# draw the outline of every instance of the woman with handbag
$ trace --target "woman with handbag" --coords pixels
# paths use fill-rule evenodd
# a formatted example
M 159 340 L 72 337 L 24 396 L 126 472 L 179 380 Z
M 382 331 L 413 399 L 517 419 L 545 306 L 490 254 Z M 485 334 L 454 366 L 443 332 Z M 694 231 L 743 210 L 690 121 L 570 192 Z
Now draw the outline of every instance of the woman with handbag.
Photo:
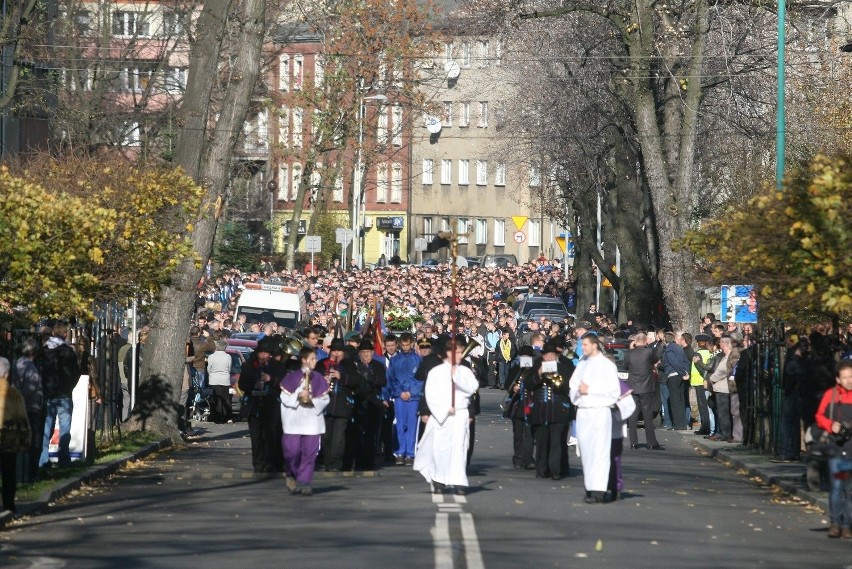
M 833 447 L 828 459 L 830 478 L 829 508 L 830 526 L 828 533 L 828 538 L 837 538 L 852 539 L 852 496 L 850 496 L 850 478 L 852 478 L 852 360 L 843 360 L 838 364 L 836 380 L 837 385 L 824 393 L 816 415 L 816 425 L 828 433 L 830 442 Z
M 21 392 L 9 383 L 10 363 L 8 359 L 0 357 L 0 477 L 2 477 L 2 501 L 3 509 L 15 513 L 16 466 L 18 453 L 25 451 L 30 446 L 30 427 L 27 416 L 25 403 Z

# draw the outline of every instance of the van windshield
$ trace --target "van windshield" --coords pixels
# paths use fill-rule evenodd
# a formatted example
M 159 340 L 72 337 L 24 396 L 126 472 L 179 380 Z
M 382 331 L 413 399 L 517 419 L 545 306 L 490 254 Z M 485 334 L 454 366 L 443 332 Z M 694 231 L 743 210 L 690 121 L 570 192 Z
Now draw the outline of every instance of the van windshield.
M 263 324 L 274 321 L 281 327 L 283 327 L 294 330 L 298 327 L 299 320 L 299 316 L 297 312 L 284 310 L 276 310 L 267 308 L 246 306 L 240 306 L 237 313 L 237 317 L 241 314 L 246 314 L 248 324 L 256 322 Z

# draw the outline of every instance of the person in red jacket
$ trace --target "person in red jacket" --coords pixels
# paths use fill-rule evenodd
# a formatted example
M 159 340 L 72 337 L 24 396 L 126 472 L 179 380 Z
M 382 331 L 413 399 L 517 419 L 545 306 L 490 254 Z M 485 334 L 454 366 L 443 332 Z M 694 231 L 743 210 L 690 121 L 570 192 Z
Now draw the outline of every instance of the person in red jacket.
M 852 477 L 852 360 L 843 360 L 838 364 L 836 380 L 837 385 L 826 392 L 823 396 L 815 418 L 818 426 L 832 434 L 835 451 L 828 461 L 831 487 L 829 498 L 829 507 L 830 525 L 828 538 L 839 538 L 852 539 L 852 498 L 849 491 L 850 481 Z

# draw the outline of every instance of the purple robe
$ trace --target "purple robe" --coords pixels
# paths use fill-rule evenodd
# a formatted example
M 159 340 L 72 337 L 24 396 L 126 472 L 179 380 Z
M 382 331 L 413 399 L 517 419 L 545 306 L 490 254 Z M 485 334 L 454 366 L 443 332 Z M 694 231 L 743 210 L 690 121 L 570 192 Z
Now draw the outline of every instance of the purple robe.
M 301 389 L 304 377 L 304 372 L 300 369 L 287 373 L 280 382 L 280 387 L 291 393 Z M 320 397 L 328 391 L 329 387 L 328 382 L 323 375 L 318 372 L 312 370 L 310 372 L 311 393 L 312 397 Z

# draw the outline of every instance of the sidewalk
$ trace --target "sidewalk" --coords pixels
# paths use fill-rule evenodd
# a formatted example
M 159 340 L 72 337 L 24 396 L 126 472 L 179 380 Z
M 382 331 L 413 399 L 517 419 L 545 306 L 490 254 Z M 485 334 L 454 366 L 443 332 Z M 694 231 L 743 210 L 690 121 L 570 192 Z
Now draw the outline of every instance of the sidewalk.
M 786 463 L 771 463 L 772 454 L 761 454 L 755 450 L 736 444 L 712 441 L 695 434 L 691 431 L 667 431 L 682 435 L 685 441 L 700 449 L 706 451 L 710 456 L 731 467 L 738 470 L 744 470 L 747 476 L 757 478 L 767 484 L 776 486 L 786 493 L 821 509 L 824 513 L 828 514 L 828 492 L 815 492 L 809 489 L 805 478 L 806 466 L 804 462 Z
M 37 515 L 47 509 L 53 502 L 94 481 L 103 479 L 123 468 L 128 463 L 140 460 L 158 451 L 171 446 L 171 440 L 165 439 L 108 463 L 92 466 L 82 473 L 62 480 L 57 480 L 54 487 L 42 493 L 35 501 L 25 502 L 16 499 L 17 515 L 7 510 L 0 511 L 0 530 L 4 529 L 11 521 L 18 517 Z

